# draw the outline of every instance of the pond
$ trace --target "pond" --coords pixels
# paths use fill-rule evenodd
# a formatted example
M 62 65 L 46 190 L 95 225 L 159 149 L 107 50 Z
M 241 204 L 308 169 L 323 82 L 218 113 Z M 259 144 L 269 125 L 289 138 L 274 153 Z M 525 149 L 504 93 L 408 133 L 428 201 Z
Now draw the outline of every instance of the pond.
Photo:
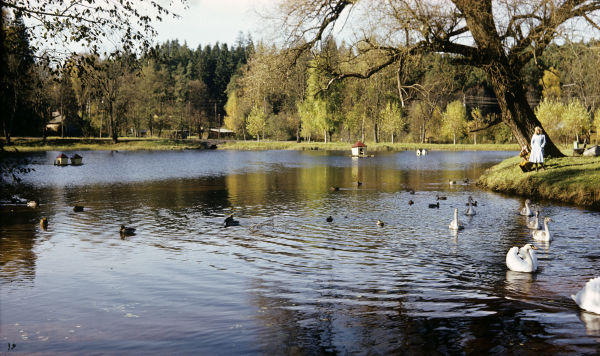
M 23 177 L 31 196 L 40 198 L 40 208 L 2 207 L 0 222 L 0 340 L 10 351 L 31 353 L 259 354 L 527 354 L 531 353 L 600 354 L 600 315 L 584 312 L 570 299 L 590 278 L 600 276 L 600 212 L 531 199 L 542 216 L 551 216 L 552 243 L 537 243 L 539 266 L 537 274 L 508 272 L 504 261 L 508 248 L 533 242 L 526 218 L 517 214 L 525 199 L 481 191 L 473 183 L 486 168 L 517 152 L 435 151 L 420 157 L 409 151 L 378 153 L 372 158 L 353 159 L 345 152 L 299 151 L 218 151 L 82 152 L 84 165 L 61 167 L 51 165 L 58 152 L 29 154 L 35 171 Z M 447 228 L 457 207 L 466 228 L 455 235 Z M 462 215 L 469 195 L 478 202 L 475 217 Z M 135 236 L 122 236 L 118 232 L 121 225 L 137 228 Z M 223 227 L 224 218 L 233 213 L 240 226 Z M 38 225 L 42 215 L 49 219 L 47 231 Z M 73 212 L 74 205 L 84 206 L 84 212 Z

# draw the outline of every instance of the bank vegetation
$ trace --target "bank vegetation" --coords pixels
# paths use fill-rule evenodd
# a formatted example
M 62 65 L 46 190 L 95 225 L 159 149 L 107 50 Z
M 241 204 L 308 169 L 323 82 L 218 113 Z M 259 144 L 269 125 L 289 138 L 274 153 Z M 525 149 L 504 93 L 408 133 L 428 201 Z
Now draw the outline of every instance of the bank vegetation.
M 600 157 L 575 157 L 569 156 L 558 158 L 550 158 L 546 160 L 546 169 L 542 170 L 524 173 L 519 167 L 519 162 L 523 159 L 516 156 L 500 163 L 487 170 L 479 179 L 477 183 L 482 188 L 498 192 L 528 197 L 534 201 L 547 200 L 551 201 L 569 203 L 598 210 L 600 206 Z

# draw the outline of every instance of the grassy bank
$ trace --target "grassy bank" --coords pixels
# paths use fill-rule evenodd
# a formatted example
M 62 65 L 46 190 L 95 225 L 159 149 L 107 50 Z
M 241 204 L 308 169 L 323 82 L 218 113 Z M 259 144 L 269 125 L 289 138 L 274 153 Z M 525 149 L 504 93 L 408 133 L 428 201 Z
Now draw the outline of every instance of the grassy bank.
M 287 141 L 227 141 L 219 145 L 219 149 L 246 150 L 273 150 L 277 149 L 292 150 L 327 150 L 350 151 L 351 144 L 344 142 L 334 142 L 330 143 L 316 142 L 309 143 L 305 142 L 299 143 Z M 458 151 L 469 150 L 512 150 L 517 151 L 521 148 L 516 144 L 479 144 L 475 145 L 471 144 L 430 144 L 408 143 L 378 143 L 366 142 L 368 152 L 396 151 L 415 150 L 418 148 L 424 148 L 430 150 L 454 150 Z
M 201 149 L 207 147 L 207 142 L 198 140 L 155 139 L 153 138 L 119 138 L 118 143 L 113 143 L 111 139 L 89 138 L 50 138 L 43 142 L 41 138 L 12 138 L 12 144 L 8 146 L 4 146 L 4 151 L 13 152 L 64 151 L 106 150 L 170 150 Z
M 600 157 L 574 157 L 552 158 L 546 160 L 546 170 L 523 173 L 518 166 L 522 159 L 518 156 L 506 160 L 494 166 L 478 179 L 478 183 L 481 187 L 494 191 L 530 197 L 536 199 L 543 199 L 571 203 L 596 209 L 600 209 Z
M 41 138 L 13 138 L 11 146 L 3 146 L 6 151 L 32 152 L 39 151 L 73 151 L 96 150 L 168 150 L 201 149 L 216 143 L 218 149 L 243 150 L 326 150 L 349 151 L 352 144 L 341 142 L 326 143 L 318 142 L 308 142 L 297 143 L 293 141 L 265 141 L 209 140 L 187 139 L 183 140 L 152 138 L 119 138 L 119 143 L 114 143 L 108 138 L 58 138 L 52 137 L 43 142 Z M 425 148 L 431 150 L 519 150 L 519 146 L 515 144 L 429 144 L 407 143 L 367 143 L 369 152 L 416 150 L 418 148 Z

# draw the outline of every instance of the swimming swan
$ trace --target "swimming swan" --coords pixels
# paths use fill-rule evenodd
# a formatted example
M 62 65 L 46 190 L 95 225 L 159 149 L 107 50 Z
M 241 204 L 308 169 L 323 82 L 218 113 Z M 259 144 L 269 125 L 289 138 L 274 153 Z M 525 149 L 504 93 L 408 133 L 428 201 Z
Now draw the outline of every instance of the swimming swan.
M 575 295 L 571 295 L 571 297 L 579 307 L 585 310 L 593 313 L 600 314 L 600 277 L 595 277 L 597 278 L 590 279 L 582 289 Z
M 528 228 L 535 230 L 540 230 L 542 229 L 541 225 L 539 221 L 539 211 L 536 210 L 535 213 L 535 219 L 530 220 L 528 223 Z
M 537 258 L 534 250 L 538 248 L 530 244 L 527 244 L 520 249 L 516 246 L 509 249 L 509 250 L 506 256 L 506 264 L 508 268 L 512 271 L 519 272 L 535 272 L 537 269 Z
M 534 215 L 530 208 L 529 204 L 532 202 L 528 199 L 526 199 L 525 203 L 525 207 L 521 209 L 520 214 L 520 215 L 527 216 L 532 216 Z
M 455 208 L 454 211 L 454 219 L 450 222 L 449 227 L 450 229 L 455 230 L 460 230 L 464 228 L 463 224 L 458 220 L 458 208 Z
M 533 238 L 537 240 L 546 241 L 551 241 L 552 237 L 549 231 L 548 226 L 548 222 L 554 221 L 551 218 L 547 217 L 545 218 L 544 219 L 544 230 L 534 230 L 533 233 Z
M 476 213 L 472 205 L 472 199 L 473 198 L 469 197 L 468 206 L 467 210 L 465 211 L 465 215 L 469 216 L 473 216 L 477 214 Z

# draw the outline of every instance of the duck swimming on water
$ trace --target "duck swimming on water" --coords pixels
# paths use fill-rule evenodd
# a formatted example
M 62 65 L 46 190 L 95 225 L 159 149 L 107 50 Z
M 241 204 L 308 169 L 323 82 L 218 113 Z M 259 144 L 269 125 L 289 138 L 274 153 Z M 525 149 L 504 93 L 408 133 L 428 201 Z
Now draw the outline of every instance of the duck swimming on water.
M 239 226 L 239 221 L 235 220 L 234 221 L 233 214 L 231 215 L 229 215 L 226 219 L 225 217 L 224 223 L 224 227 L 235 226 Z
M 123 225 L 121 225 L 120 230 L 121 237 L 122 236 L 131 236 L 135 235 L 135 231 L 136 229 L 132 227 L 126 227 Z

